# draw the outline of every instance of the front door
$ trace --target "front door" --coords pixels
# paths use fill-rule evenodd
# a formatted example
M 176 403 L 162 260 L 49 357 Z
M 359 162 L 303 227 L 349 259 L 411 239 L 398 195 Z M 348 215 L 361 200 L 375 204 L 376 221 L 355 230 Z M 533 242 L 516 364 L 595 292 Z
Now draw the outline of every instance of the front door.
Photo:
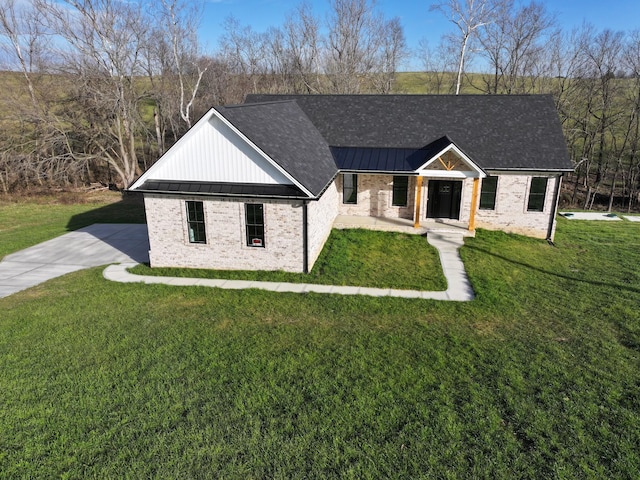
M 442 180 L 430 180 L 428 186 L 427 213 L 427 218 L 436 218 L 459 219 L 462 187 L 462 181 Z

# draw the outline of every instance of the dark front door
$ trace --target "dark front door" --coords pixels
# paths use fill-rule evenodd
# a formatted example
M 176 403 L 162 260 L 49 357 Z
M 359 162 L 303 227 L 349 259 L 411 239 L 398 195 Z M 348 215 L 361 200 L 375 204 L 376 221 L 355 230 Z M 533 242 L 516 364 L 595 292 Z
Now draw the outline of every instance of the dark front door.
M 430 180 L 428 186 L 427 218 L 436 218 L 459 219 L 462 187 L 462 181 L 442 180 Z

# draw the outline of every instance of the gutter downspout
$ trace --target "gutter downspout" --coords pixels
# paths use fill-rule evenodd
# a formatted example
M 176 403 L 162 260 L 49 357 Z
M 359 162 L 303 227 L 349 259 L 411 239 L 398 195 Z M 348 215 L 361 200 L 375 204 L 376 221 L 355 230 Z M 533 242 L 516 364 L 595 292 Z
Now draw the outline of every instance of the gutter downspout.
M 307 200 L 303 200 L 302 220 L 303 224 L 303 273 L 309 273 L 308 264 L 308 204 Z
M 547 232 L 547 237 L 546 239 L 549 244 L 554 245 L 552 236 L 553 232 L 553 228 L 555 221 L 560 193 L 561 187 L 561 181 L 564 174 L 557 175 L 556 188 L 551 215 Z

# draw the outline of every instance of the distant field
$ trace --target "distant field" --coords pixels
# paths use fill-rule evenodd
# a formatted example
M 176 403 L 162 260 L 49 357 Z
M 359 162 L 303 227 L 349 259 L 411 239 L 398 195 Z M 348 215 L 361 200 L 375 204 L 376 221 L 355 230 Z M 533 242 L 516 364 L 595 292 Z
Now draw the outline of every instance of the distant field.
M 631 222 L 578 222 L 559 218 L 555 248 L 542 241 L 482 230 L 460 250 L 478 298 L 467 303 L 313 294 L 286 294 L 251 290 L 231 291 L 194 287 L 110 283 L 103 278 L 101 268 L 71 274 L 0 300 L 0 478 L 601 478 L 634 479 L 640 469 L 640 224 Z M 97 221 L 120 221 L 120 209 L 62 204 L 51 220 L 49 236 L 65 231 L 79 214 Z M 22 229 L 21 218 L 36 217 L 33 204 L 15 205 L 10 216 L 0 218 L 0 229 L 13 228 L 14 244 L 28 244 L 37 225 Z

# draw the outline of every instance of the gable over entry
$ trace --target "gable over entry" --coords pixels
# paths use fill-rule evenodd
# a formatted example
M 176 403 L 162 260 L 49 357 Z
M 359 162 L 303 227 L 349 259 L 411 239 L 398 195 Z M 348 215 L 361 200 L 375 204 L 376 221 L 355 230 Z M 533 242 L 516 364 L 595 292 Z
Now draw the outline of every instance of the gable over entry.
M 452 142 L 444 148 L 426 160 L 426 162 L 417 169 L 417 173 L 422 176 L 442 178 L 484 178 L 486 175 L 481 168 L 477 165 Z

